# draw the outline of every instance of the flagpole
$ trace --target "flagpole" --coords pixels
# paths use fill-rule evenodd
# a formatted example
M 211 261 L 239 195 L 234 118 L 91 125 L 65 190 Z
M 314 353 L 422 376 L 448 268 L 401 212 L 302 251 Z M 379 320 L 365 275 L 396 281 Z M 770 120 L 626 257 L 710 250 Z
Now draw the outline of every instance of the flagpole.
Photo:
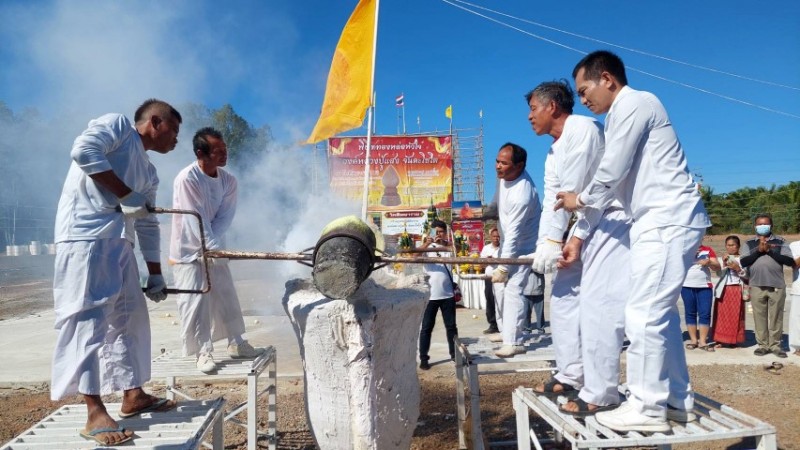
M 402 112 L 402 117 L 403 131 L 403 135 L 406 135 L 406 130 L 405 111 L 405 105 L 403 101 Z
M 365 163 L 362 204 L 362 220 L 367 223 L 367 212 L 369 188 L 370 168 L 370 155 L 372 135 L 372 123 L 373 119 L 372 108 L 368 108 L 368 128 L 366 148 Z M 379 8 L 380 0 L 375 0 L 375 12 L 373 44 L 373 49 L 371 74 L 370 91 L 374 88 L 377 43 Z
M 373 112 L 373 115 L 375 115 L 375 109 L 377 104 L 376 97 L 377 95 L 375 91 L 374 92 L 373 90 L 371 100 L 372 98 L 372 104 L 371 108 Z M 372 125 L 373 134 L 375 133 L 376 125 L 376 120 L 374 117 Z

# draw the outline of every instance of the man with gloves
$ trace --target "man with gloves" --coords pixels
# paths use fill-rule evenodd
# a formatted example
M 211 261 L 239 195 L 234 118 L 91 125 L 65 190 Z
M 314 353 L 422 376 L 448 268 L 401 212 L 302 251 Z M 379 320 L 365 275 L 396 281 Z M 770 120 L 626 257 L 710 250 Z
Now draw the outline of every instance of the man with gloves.
M 252 347 L 242 336 L 245 331 L 244 321 L 227 259 L 208 259 L 208 269 L 211 281 L 211 290 L 204 294 L 179 294 L 177 300 L 182 327 L 183 351 L 184 356 L 196 356 L 197 368 L 204 373 L 214 373 L 217 367 L 212 355 L 213 348 L 212 341 L 227 337 L 229 355 L 234 358 L 255 358 L 265 350 Z M 208 127 L 197 131 L 193 139 L 193 149 L 197 159 L 179 173 L 174 181 L 173 192 L 173 208 L 197 211 L 202 218 L 207 250 L 216 250 L 224 248 L 224 236 L 231 224 L 235 213 L 237 200 L 237 179 L 223 168 L 227 162 L 227 147 L 220 132 Z M 206 277 L 202 261 L 200 229 L 195 217 L 177 215 L 173 220 L 170 248 L 170 263 L 174 265 L 175 286 L 184 289 L 199 290 L 203 288 Z
M 124 390 L 119 417 L 126 418 L 145 412 L 165 411 L 175 407 L 175 402 L 145 394 L 141 386 L 150 379 L 151 338 L 149 317 L 133 252 L 134 232 L 138 238 L 141 253 L 150 274 L 147 283 L 147 297 L 157 302 L 167 297 L 160 262 L 160 240 L 158 220 L 148 210 L 154 206 L 159 181 L 155 169 L 145 152 L 149 149 L 165 154 L 174 149 L 182 119 L 178 111 L 164 101 L 149 99 L 136 110 L 133 124 L 122 114 L 107 114 L 90 122 L 87 129 L 75 140 L 71 152 L 72 162 L 59 200 L 55 226 L 56 251 L 54 285 L 55 327 L 58 331 L 52 369 L 51 399 L 56 401 L 79 392 L 83 395 L 88 411 L 87 423 L 80 435 L 106 445 L 118 445 L 132 439 L 133 431 L 122 428 L 107 412 L 100 396 Z
M 502 238 L 500 246 L 499 258 L 516 258 L 532 253 L 535 249 L 539 221 L 542 210 L 533 181 L 525 170 L 527 153 L 522 147 L 512 143 L 506 143 L 501 147 L 496 160 L 496 171 L 499 179 L 494 199 L 488 209 L 497 211 Z M 497 301 L 498 316 L 503 318 L 500 324 L 503 346 L 494 353 L 500 357 L 512 357 L 517 354 L 525 353 L 523 342 L 523 332 L 526 316 L 525 300 L 523 291 L 529 280 L 531 267 L 526 265 L 498 265 L 492 274 L 492 283 L 505 283 L 502 299 Z
M 620 368 L 619 358 L 624 336 L 624 309 L 626 298 L 630 220 L 617 199 L 601 214 L 588 214 L 576 223 L 570 234 L 584 241 L 582 260 L 561 268 L 554 274 L 550 309 L 553 341 L 558 372 L 547 382 L 533 388 L 535 392 L 553 397 L 561 394 L 578 396 L 560 407 L 563 413 L 582 416 L 613 407 L 619 403 L 618 387 Z M 543 82 L 525 96 L 530 109 L 528 118 L 536 135 L 551 135 L 554 139 L 545 161 L 543 212 L 539 227 L 539 238 L 532 268 L 541 274 L 553 272 L 562 254 L 562 243 L 572 214 L 564 210 L 554 210 L 557 193 L 561 191 L 581 191 L 590 181 L 603 155 L 604 139 L 601 125 L 592 118 L 572 114 L 574 103 L 574 93 L 566 81 Z

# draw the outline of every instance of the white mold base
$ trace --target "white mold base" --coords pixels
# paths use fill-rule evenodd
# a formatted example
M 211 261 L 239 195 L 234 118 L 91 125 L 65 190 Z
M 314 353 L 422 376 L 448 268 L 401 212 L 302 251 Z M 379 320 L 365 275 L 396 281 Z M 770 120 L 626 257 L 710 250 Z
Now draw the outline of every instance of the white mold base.
M 361 450 L 408 449 L 419 415 L 420 387 L 416 369 L 417 342 L 422 315 L 426 305 L 429 289 L 423 275 L 416 275 L 397 278 L 377 270 L 349 300 L 330 300 L 318 292 L 311 281 L 297 279 L 287 282 L 283 304 L 297 334 L 305 377 L 306 409 L 311 430 L 319 449 L 352 449 Z

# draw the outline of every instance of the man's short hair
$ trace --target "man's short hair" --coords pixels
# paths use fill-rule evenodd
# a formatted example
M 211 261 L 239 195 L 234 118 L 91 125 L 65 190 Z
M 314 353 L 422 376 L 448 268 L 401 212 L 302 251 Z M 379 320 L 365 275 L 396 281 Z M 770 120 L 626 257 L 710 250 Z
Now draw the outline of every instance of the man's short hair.
M 446 232 L 447 228 L 447 224 L 446 223 L 442 221 L 437 219 L 438 220 L 433 220 L 431 224 L 431 228 L 443 228 Z
M 222 133 L 211 127 L 205 127 L 198 130 L 195 134 L 192 142 L 195 155 L 199 157 L 200 155 L 210 156 L 211 147 L 207 138 L 212 137 L 223 141 Z
M 769 219 L 770 225 L 773 225 L 773 220 L 771 214 L 767 213 L 759 213 L 761 214 L 757 214 L 754 219 L 754 223 L 755 223 L 761 218 L 765 218 Z
M 612 52 L 601 50 L 590 53 L 577 63 L 572 73 L 573 80 L 575 79 L 579 70 L 583 67 L 584 71 L 584 78 L 591 81 L 598 81 L 603 71 L 607 72 L 616 78 L 616 80 L 624 86 L 628 84 L 624 64 L 621 58 Z
M 136 125 L 148 120 L 154 115 L 158 115 L 163 118 L 167 115 L 171 115 L 173 119 L 182 124 L 182 118 L 180 114 L 176 109 L 166 102 L 153 98 L 151 98 L 142 103 L 137 109 L 134 116 L 134 121 Z
M 543 82 L 525 95 L 526 101 L 529 105 L 531 100 L 534 96 L 542 103 L 548 103 L 553 100 L 560 110 L 568 114 L 572 114 L 575 102 L 574 97 L 575 95 L 567 80 L 562 79 L 557 81 Z
M 523 163 L 523 168 L 526 164 L 527 158 L 527 153 L 525 149 L 518 145 L 511 142 L 507 142 L 500 147 L 500 151 L 501 150 L 506 147 L 510 147 L 512 150 L 512 161 L 514 164 Z

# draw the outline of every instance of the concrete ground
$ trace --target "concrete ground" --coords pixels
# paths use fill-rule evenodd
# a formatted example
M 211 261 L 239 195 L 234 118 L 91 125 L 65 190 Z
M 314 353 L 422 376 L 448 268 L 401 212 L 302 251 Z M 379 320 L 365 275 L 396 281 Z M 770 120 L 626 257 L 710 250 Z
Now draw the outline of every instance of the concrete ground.
M 41 384 L 50 380 L 51 360 L 56 334 L 53 328 L 54 314 L 50 309 L 41 312 L 0 322 L 0 387 L 9 387 Z M 256 346 L 275 346 L 277 353 L 278 375 L 284 377 L 302 376 L 302 368 L 296 336 L 289 320 L 282 307 L 283 286 L 265 282 L 256 277 L 249 277 L 237 281 L 237 289 L 245 316 L 247 332 L 246 337 Z M 800 363 L 800 358 L 790 355 L 788 359 L 780 360 L 772 356 L 758 357 L 753 355 L 754 346 L 752 313 L 747 311 L 747 341 L 745 348 L 731 349 L 719 349 L 714 353 L 695 350 L 686 352 L 689 364 L 757 364 L 766 365 L 774 361 L 796 364 Z M 152 334 L 152 351 L 154 357 L 163 350 L 180 350 L 180 341 L 177 308 L 173 297 L 158 304 L 149 302 Z M 478 336 L 487 326 L 484 310 L 461 309 L 456 312 L 460 336 Z M 443 326 L 439 317 L 433 335 L 431 356 L 434 369 L 448 365 L 435 363 L 449 359 Z M 547 301 L 545 317 L 549 317 Z M 787 310 L 785 321 L 790 317 Z M 788 331 L 788 322 L 783 328 Z

